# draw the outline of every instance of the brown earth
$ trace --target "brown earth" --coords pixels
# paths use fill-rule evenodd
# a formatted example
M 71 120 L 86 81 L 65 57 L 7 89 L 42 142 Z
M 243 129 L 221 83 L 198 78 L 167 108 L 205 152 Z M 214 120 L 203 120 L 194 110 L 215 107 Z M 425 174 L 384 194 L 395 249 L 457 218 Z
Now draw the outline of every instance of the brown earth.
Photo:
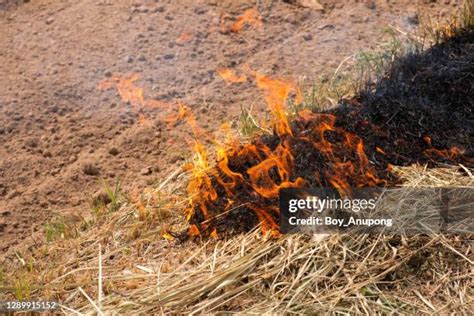
M 446 18 L 459 9 L 461 1 L 319 1 L 324 7 L 324 12 L 315 7 L 303 7 L 290 1 L 220 1 L 212 0 L 190 1 L 111 1 L 107 0 L 55 1 L 0 1 L 0 256 L 24 241 L 31 244 L 31 238 L 41 238 L 45 221 L 56 213 L 73 219 L 75 214 L 88 215 L 90 197 L 102 187 L 101 178 L 112 184 L 119 179 L 126 191 L 155 183 L 163 179 L 182 164 L 187 151 L 186 139 L 190 132 L 186 125 L 170 126 L 163 123 L 163 109 L 142 109 L 140 114 L 129 104 L 122 102 L 115 89 L 97 90 L 98 83 L 113 73 L 138 73 L 141 79 L 135 83 L 144 89 L 145 97 L 171 104 L 181 100 L 193 110 L 200 125 L 207 130 L 213 131 L 224 121 L 236 121 L 242 105 L 248 106 L 254 104 L 257 111 L 265 111 L 263 98 L 251 82 L 228 86 L 215 72 L 224 66 L 240 72 L 244 64 L 269 76 L 299 80 L 334 71 L 346 56 L 375 47 L 380 40 L 385 27 L 392 26 L 406 32 L 414 31 L 419 21 L 417 11 L 432 16 L 434 20 Z M 239 33 L 228 32 L 228 27 L 248 8 L 257 7 L 262 17 L 262 28 L 243 28 Z M 152 124 L 140 124 L 139 115 L 146 115 Z

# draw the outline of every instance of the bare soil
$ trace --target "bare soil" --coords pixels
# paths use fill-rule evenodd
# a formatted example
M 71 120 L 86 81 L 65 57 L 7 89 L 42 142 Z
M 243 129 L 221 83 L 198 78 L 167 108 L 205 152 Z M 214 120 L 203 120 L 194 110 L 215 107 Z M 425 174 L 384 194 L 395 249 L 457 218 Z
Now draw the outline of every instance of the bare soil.
M 128 104 L 122 102 L 115 89 L 98 91 L 97 84 L 112 73 L 138 73 L 141 79 L 135 83 L 144 89 L 146 98 L 168 103 L 183 102 L 193 110 L 200 126 L 211 132 L 223 122 L 235 121 L 243 106 L 254 104 L 257 111 L 265 111 L 263 98 L 252 83 L 245 83 L 229 86 L 216 74 L 218 69 L 226 67 L 239 72 L 244 64 L 269 76 L 298 79 L 313 78 L 335 70 L 344 58 L 357 52 L 375 47 L 388 25 L 406 32 L 414 31 L 419 22 L 419 12 L 432 16 L 434 20 L 446 18 L 459 9 L 462 1 L 320 1 L 325 10 L 279 1 L 220 1 L 212 0 L 190 1 L 119 1 L 97 0 L 65 1 L 0 1 L 0 257 L 23 241 L 30 243 L 41 235 L 46 220 L 58 213 L 73 221 L 89 213 L 91 196 L 102 187 L 101 178 L 110 183 L 120 180 L 127 191 L 156 183 L 180 166 L 187 152 L 186 137 L 191 131 L 184 125 L 173 127 L 163 123 L 161 109 L 146 109 L 146 115 L 153 124 L 141 124 L 138 113 Z M 239 33 L 231 32 L 228 27 L 247 9 L 256 7 L 262 16 L 262 27 L 244 27 Z

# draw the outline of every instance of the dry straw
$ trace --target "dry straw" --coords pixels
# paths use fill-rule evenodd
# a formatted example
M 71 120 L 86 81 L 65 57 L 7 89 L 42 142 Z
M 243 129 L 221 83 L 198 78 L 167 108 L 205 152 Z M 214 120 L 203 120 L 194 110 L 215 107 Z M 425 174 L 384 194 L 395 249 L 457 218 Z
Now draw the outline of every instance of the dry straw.
M 143 220 L 136 217 L 133 206 L 124 206 L 118 211 L 104 216 L 93 228 L 73 239 L 61 240 L 22 254 L 24 260 L 34 262 L 33 272 L 29 272 L 17 261 L 12 261 L 8 270 L 30 283 L 31 297 L 60 300 L 64 312 L 81 314 L 184 313 L 206 314 L 227 311 L 258 314 L 265 313 L 319 313 L 342 314 L 428 313 L 451 313 L 470 314 L 473 302 L 473 277 L 472 234 L 463 236 L 437 234 L 408 236 L 376 235 L 290 235 L 275 239 L 263 236 L 258 229 L 229 239 L 179 243 L 169 242 L 161 237 L 162 229 L 139 229 L 154 219 Z M 405 182 L 405 186 L 453 186 L 474 187 L 474 178 L 458 167 L 429 169 L 419 166 L 394 169 Z M 167 185 L 170 195 L 179 191 L 180 181 L 169 181 L 175 186 Z M 91 298 L 100 296 L 101 286 L 104 294 L 97 302 Z M 102 284 L 98 286 L 98 276 L 101 270 Z M 99 261 L 99 244 L 103 250 Z M 166 223 L 173 222 L 174 218 L 167 218 Z M 142 232 L 137 235 L 132 232 L 138 229 Z

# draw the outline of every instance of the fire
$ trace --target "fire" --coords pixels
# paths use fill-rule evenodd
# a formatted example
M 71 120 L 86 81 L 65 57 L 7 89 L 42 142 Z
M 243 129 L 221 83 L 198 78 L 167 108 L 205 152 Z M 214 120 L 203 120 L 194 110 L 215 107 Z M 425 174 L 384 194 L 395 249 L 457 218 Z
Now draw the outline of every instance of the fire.
M 178 103 L 178 113 L 174 115 L 171 115 L 165 118 L 165 121 L 171 126 L 175 124 L 180 121 L 184 120 L 189 114 L 188 108 L 184 105 L 182 103 Z
M 198 127 L 196 121 L 195 117 L 190 108 L 180 102 L 178 102 L 178 113 L 174 115 L 170 115 L 165 118 L 164 121 L 168 123 L 168 125 L 172 126 L 181 121 L 185 120 L 195 135 L 199 135 Z
M 275 198 L 278 196 L 280 188 L 300 187 L 304 184 L 304 180 L 298 177 L 295 181 L 291 181 L 291 171 L 293 168 L 294 159 L 288 142 L 286 140 L 283 144 L 279 144 L 274 151 L 269 150 L 269 148 L 263 145 L 261 149 L 267 158 L 257 165 L 248 169 L 247 174 L 249 175 L 251 184 L 253 188 L 258 194 L 264 198 Z M 271 170 L 276 170 L 279 178 L 279 183 L 274 180 L 271 174 Z
M 280 235 L 279 230 L 279 226 L 275 221 L 271 215 L 270 215 L 272 210 L 275 212 L 275 208 L 267 210 L 256 207 L 251 206 L 251 208 L 256 214 L 258 218 L 262 232 L 264 235 L 268 232 L 270 232 L 272 237 L 277 237 Z M 277 213 L 279 209 L 276 209 Z
M 167 240 L 172 241 L 174 240 L 174 238 L 169 232 L 165 230 L 162 234 L 162 237 Z
M 145 98 L 143 88 L 137 86 L 136 83 L 140 78 L 139 74 L 134 73 L 130 74 L 115 74 L 101 81 L 97 86 L 97 90 L 104 90 L 114 87 L 121 97 L 122 102 L 131 105 L 133 111 L 139 115 L 138 122 L 141 125 L 152 126 L 150 119 L 143 114 L 141 111 L 145 109 L 150 110 L 155 109 L 166 110 L 171 108 L 171 104 L 166 102 Z
M 345 179 L 355 174 L 356 169 L 352 161 L 348 161 L 346 162 L 334 162 L 332 166 L 332 174 L 328 176 L 329 181 L 333 186 L 335 188 L 339 190 L 340 188 L 344 192 L 348 193 L 349 185 Z M 344 194 L 347 195 L 349 194 Z
M 456 146 L 454 146 L 448 149 L 443 149 L 441 150 L 433 147 L 432 139 L 428 136 L 424 136 L 423 138 L 424 142 L 431 148 L 425 150 L 424 153 L 427 157 L 432 158 L 432 159 L 437 157 L 439 158 L 443 158 L 449 160 L 453 160 L 462 155 L 465 153 L 465 150 Z
M 229 163 L 227 154 L 225 148 L 221 147 L 217 149 L 217 165 L 218 167 L 225 177 L 230 180 L 227 181 L 216 172 L 216 179 L 221 186 L 222 186 L 229 196 L 233 196 L 234 194 L 233 189 L 240 183 L 245 181 L 242 175 L 233 171 L 229 168 L 228 163 Z
M 223 124 L 219 133 L 225 136 L 223 140 L 214 135 L 215 151 L 208 151 L 204 145 L 203 136 L 208 137 L 198 128 L 198 121 L 189 107 L 179 102 L 170 104 L 144 98 L 143 88 L 134 85 L 139 78 L 137 74 L 112 76 L 99 83 L 98 89 L 116 88 L 123 101 L 128 103 L 138 111 L 147 108 L 172 109 L 176 114 L 166 116 L 164 120 L 171 127 L 181 121 L 186 122 L 192 132 L 191 148 L 193 155 L 184 168 L 190 174 L 186 189 L 188 194 L 188 205 L 185 217 L 190 226 L 187 232 L 189 236 L 199 238 L 203 236 L 217 238 L 223 221 L 234 220 L 229 225 L 241 225 L 248 221 L 253 224 L 257 220 L 262 231 L 276 238 L 279 234 L 277 201 L 280 189 L 313 185 L 333 187 L 342 197 L 350 197 L 352 188 L 384 186 L 388 183 L 379 174 L 392 170 L 389 164 L 385 171 L 374 167 L 374 161 L 369 160 L 367 153 L 389 157 L 390 152 L 371 144 L 368 149 L 360 136 L 338 125 L 338 118 L 333 114 L 317 113 L 306 110 L 300 111 L 290 122 L 286 107 L 290 100 L 298 105 L 302 103 L 302 96 L 297 84 L 289 80 L 273 79 L 249 69 L 239 76 L 229 69 L 225 68 L 216 72 L 229 84 L 250 81 L 263 93 L 264 99 L 272 116 L 273 134 L 246 144 L 230 136 L 230 124 Z M 431 138 L 426 136 L 422 139 L 429 147 L 424 153 L 429 157 L 442 157 L 452 160 L 463 154 L 463 150 L 457 147 L 441 150 L 433 148 Z M 232 27 L 238 32 L 246 23 L 252 25 L 256 13 L 248 10 Z M 131 199 L 139 211 L 139 216 L 145 217 L 148 212 L 137 194 Z M 173 236 L 165 231 L 162 236 L 171 241 Z M 149 120 L 139 112 L 141 121 L 145 123 Z
M 290 139 L 292 133 L 285 110 L 287 100 L 292 92 L 296 94 L 295 101 L 301 103 L 301 94 L 295 83 L 287 81 L 271 79 L 258 73 L 254 73 L 257 87 L 264 92 L 266 102 L 274 115 L 274 128 L 281 141 L 274 149 L 262 143 L 254 144 L 241 144 L 234 142 L 228 142 L 223 146 L 218 144 L 216 148 L 216 166 L 212 167 L 208 159 L 208 155 L 201 143 L 195 139 L 193 162 L 186 168 L 192 173 L 187 189 L 190 197 L 190 206 L 187 213 L 187 221 L 198 217 L 202 219 L 194 223 L 190 235 L 197 236 L 196 230 L 207 230 L 215 215 L 211 213 L 210 207 L 222 196 L 221 189 L 227 200 L 224 210 L 228 210 L 230 206 L 234 204 L 234 199 L 242 189 L 249 189 L 262 199 L 277 199 L 280 188 L 301 187 L 306 183 L 302 177 L 293 178 L 294 160 Z M 258 203 L 250 203 L 248 207 L 253 211 L 259 220 L 262 231 L 270 231 L 273 236 L 278 235 L 278 226 L 273 218 L 275 215 L 275 211 L 270 212 L 271 206 L 264 207 Z M 234 160 L 238 157 L 242 157 L 246 160 L 253 160 L 255 164 L 247 169 L 245 173 L 235 171 L 230 163 L 230 159 Z M 235 79 L 233 73 L 227 70 L 221 70 L 220 73 L 222 77 Z M 217 231 L 213 230 L 206 234 L 217 235 Z
M 286 105 L 290 96 L 294 94 L 294 102 L 298 104 L 302 101 L 301 93 L 296 84 L 290 81 L 272 79 L 256 72 L 251 72 L 255 77 L 255 84 L 263 93 L 268 107 L 273 115 L 274 133 L 279 140 L 276 145 L 270 146 L 260 141 L 248 144 L 241 144 L 237 142 L 230 142 L 216 147 L 216 167 L 208 159 L 208 155 L 201 143 L 195 142 L 194 161 L 188 166 L 192 176 L 188 186 L 188 193 L 191 197 L 187 219 L 194 225 L 189 234 L 193 236 L 200 236 L 204 231 L 206 235 L 216 236 L 217 232 L 213 222 L 217 218 L 230 211 L 230 206 L 235 207 L 235 200 L 250 199 L 245 207 L 255 213 L 263 233 L 269 232 L 273 236 L 278 236 L 278 225 L 276 221 L 278 210 L 275 205 L 281 188 L 304 187 L 308 183 L 303 177 L 295 175 L 295 148 L 307 144 L 327 161 L 328 168 L 318 171 L 314 176 L 321 186 L 329 185 L 333 187 L 343 196 L 351 196 L 350 187 L 354 186 L 358 187 L 384 185 L 384 181 L 377 178 L 377 173 L 370 164 L 361 138 L 336 126 L 337 119 L 334 115 L 313 113 L 309 111 L 301 111 L 294 121 L 296 125 L 290 126 L 286 110 Z M 239 161 L 251 164 L 243 170 Z M 225 206 L 218 203 L 223 200 L 227 201 Z
M 332 160 L 334 159 L 333 154 L 333 149 L 332 145 L 326 138 L 325 133 L 336 130 L 334 126 L 337 118 L 333 115 L 327 114 L 322 114 L 314 113 L 308 110 L 304 110 L 299 112 L 299 116 L 301 120 L 305 125 L 309 125 L 311 130 L 310 136 L 306 136 L 300 137 L 309 142 L 319 151 L 327 157 Z
M 139 75 L 135 73 L 127 75 L 115 75 L 102 81 L 98 85 L 98 89 L 103 90 L 107 89 L 113 86 L 115 86 L 123 102 L 131 104 L 134 108 L 140 108 L 145 106 L 145 101 L 144 96 L 143 89 L 136 86 L 135 83 L 139 78 Z
M 218 237 L 217 232 L 218 231 L 214 228 L 210 234 L 210 237 L 214 239 L 216 239 Z
M 457 157 L 463 154 L 464 154 L 465 150 L 460 148 L 456 146 L 454 146 L 449 149 L 444 149 L 442 150 L 434 148 L 431 148 L 424 151 L 425 155 L 432 158 L 437 156 L 438 157 L 444 158 L 449 160 L 453 160 Z
M 430 137 L 428 136 L 424 136 L 423 139 L 425 142 L 425 143 L 431 147 L 432 147 L 432 141 Z
M 376 147 L 376 151 L 381 154 L 384 155 L 386 155 L 385 151 L 381 148 L 380 147 Z
M 199 230 L 196 225 L 195 226 L 194 224 L 190 226 L 188 230 L 188 235 L 191 236 L 199 236 L 201 235 Z
M 218 72 L 219 76 L 225 81 L 226 81 L 228 85 L 232 84 L 233 83 L 242 83 L 247 81 L 247 76 L 242 74 L 243 75 L 237 76 L 235 73 L 235 72 L 230 69 L 226 68 L 221 68 L 223 69 L 219 69 Z
M 258 28 L 262 26 L 263 25 L 261 16 L 260 15 L 257 9 L 253 8 L 249 9 L 247 9 L 242 15 L 238 17 L 234 24 L 230 27 L 231 32 L 237 33 L 246 25 L 248 25 L 254 28 Z
M 296 167 L 295 149 L 299 146 L 309 146 L 319 155 L 317 159 L 325 159 L 327 167 L 314 173 L 314 179 L 322 186 L 331 185 L 343 196 L 350 196 L 350 186 L 356 187 L 383 185 L 383 181 L 378 179 L 376 171 L 371 166 L 362 141 L 357 135 L 347 132 L 336 126 L 337 118 L 333 115 L 301 111 L 295 119 L 292 126 L 289 122 L 286 106 L 291 97 L 296 105 L 302 102 L 301 92 L 295 83 L 287 80 L 273 79 L 247 68 L 247 73 L 255 78 L 256 87 L 262 91 L 266 103 L 273 116 L 272 124 L 277 142 L 273 145 L 258 141 L 243 144 L 229 137 L 229 124 L 224 124 L 220 130 L 226 139 L 219 142 L 215 136 L 215 153 L 209 154 L 202 142 L 203 134 L 198 127 L 197 120 L 189 107 L 178 101 L 175 114 L 166 116 L 164 120 L 171 126 L 181 121 L 185 121 L 192 131 L 193 139 L 191 143 L 193 156 L 190 162 L 185 166 L 185 170 L 189 171 L 190 177 L 187 187 L 189 207 L 186 212 L 186 220 L 191 223 L 187 235 L 196 237 L 205 236 L 218 237 L 218 229 L 215 225 L 215 220 L 242 207 L 237 202 L 246 199 L 245 207 L 253 212 L 263 233 L 269 232 L 273 236 L 278 236 L 278 225 L 276 220 L 278 210 L 275 205 L 281 188 L 302 187 L 309 185 L 305 178 L 295 173 Z M 99 83 L 100 90 L 115 86 L 124 102 L 130 103 L 137 111 L 143 108 L 172 108 L 169 104 L 144 98 L 143 88 L 134 85 L 140 76 L 134 74 L 126 76 L 115 75 Z M 217 72 L 228 83 L 247 82 L 247 75 L 236 75 L 231 69 L 221 69 Z M 147 212 L 139 199 L 133 199 L 141 215 Z M 144 117 L 140 119 L 146 121 Z
M 296 93 L 295 103 L 299 104 L 302 100 L 301 92 L 297 86 L 293 82 L 271 79 L 256 72 L 255 76 L 257 87 L 264 91 L 266 103 L 274 115 L 275 121 L 275 128 L 277 135 L 281 136 L 286 135 L 293 135 L 289 125 L 287 116 L 285 112 L 285 104 L 291 92 Z
M 190 199 L 190 207 L 188 210 L 186 217 L 189 220 L 193 215 L 196 207 L 197 207 L 206 221 L 209 217 L 207 207 L 208 204 L 216 200 L 218 196 L 216 191 L 212 183 L 212 180 L 209 173 L 210 167 L 207 157 L 207 153 L 203 145 L 199 141 L 195 141 L 194 148 L 194 155 L 192 163 L 186 167 L 191 171 L 192 175 L 187 187 L 187 189 Z

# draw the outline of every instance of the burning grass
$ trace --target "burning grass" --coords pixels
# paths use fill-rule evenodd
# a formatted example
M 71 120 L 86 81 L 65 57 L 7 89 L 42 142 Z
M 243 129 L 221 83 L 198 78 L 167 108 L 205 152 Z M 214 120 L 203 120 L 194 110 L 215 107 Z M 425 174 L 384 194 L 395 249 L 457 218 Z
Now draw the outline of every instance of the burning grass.
M 445 187 L 454 186 L 473 187 L 472 106 L 473 28 L 458 31 L 456 35 L 426 51 L 407 56 L 394 64 L 388 76 L 356 98 L 344 101 L 339 107 L 320 113 L 303 111 L 293 119 L 288 119 L 284 106 L 288 98 L 300 99 L 297 85 L 252 73 L 274 116 L 274 135 L 263 135 L 247 143 L 231 141 L 217 148 L 216 160 L 211 159 L 199 141 L 194 142 L 195 161 L 187 166 L 189 181 L 185 189 L 185 174 L 179 169 L 153 191 L 143 193 L 124 202 L 114 211 L 97 214 L 93 221 L 75 229 L 75 238 L 64 238 L 51 243 L 35 245 L 18 253 L 3 264 L 0 274 L 1 289 L 7 293 L 6 298 L 43 298 L 61 302 L 63 311 L 70 313 L 205 313 L 231 311 L 250 313 L 347 313 L 367 314 L 386 313 L 469 313 L 473 304 L 472 235 L 420 235 L 410 236 L 376 235 L 278 235 L 276 201 L 279 188 L 294 186 L 331 186 L 344 195 L 349 187 L 401 185 L 414 187 L 425 186 Z M 185 237 L 202 236 L 202 242 L 181 242 L 171 233 L 185 231 Z M 181 106 L 177 119 L 186 119 L 192 127 L 196 122 L 185 106 Z M 191 229 L 182 220 L 180 213 L 187 205 Z M 138 99 L 129 102 L 141 106 L 148 104 L 139 90 Z M 120 84 L 120 78 L 112 78 L 110 84 Z M 122 91 L 131 91 L 126 84 Z
M 369 87 L 358 97 L 343 101 L 340 106 L 320 113 L 303 110 L 290 122 L 285 111 L 285 104 L 291 93 L 295 95 L 295 104 L 302 102 L 299 91 L 293 83 L 268 78 L 256 73 L 255 78 L 257 86 L 263 90 L 267 104 L 274 117 L 274 134 L 257 138 L 248 143 L 232 143 L 218 150 L 216 168 L 209 168 L 213 164 L 207 161 L 207 152 L 196 142 L 196 160 L 190 168 L 193 172 L 188 189 L 191 204 L 187 217 L 191 224 L 188 234 L 192 236 L 230 234 L 249 230 L 259 223 L 263 233 L 271 231 L 274 236 L 278 236 L 278 193 L 281 188 L 296 187 L 331 187 L 337 190 L 341 196 L 349 196 L 351 187 L 393 186 L 399 182 L 391 171 L 393 165 L 406 166 L 416 163 L 427 164 L 432 167 L 440 163 L 460 163 L 468 167 L 474 166 L 474 150 L 472 142 L 474 122 L 472 88 L 472 79 L 474 30 L 470 28 L 459 31 L 444 42 L 438 44 L 426 51 L 411 53 L 394 63 L 387 77 L 379 81 L 375 87 Z

